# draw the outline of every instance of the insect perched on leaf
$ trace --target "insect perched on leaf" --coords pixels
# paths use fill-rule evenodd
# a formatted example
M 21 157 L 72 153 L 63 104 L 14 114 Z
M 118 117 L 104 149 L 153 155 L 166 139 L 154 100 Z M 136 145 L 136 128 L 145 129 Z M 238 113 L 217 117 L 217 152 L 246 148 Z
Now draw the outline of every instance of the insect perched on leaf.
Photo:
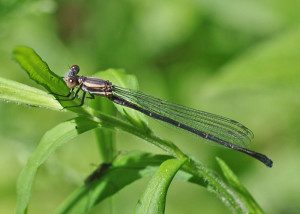
M 246 154 L 260 161 L 269 167 L 272 167 L 273 161 L 266 156 L 260 153 L 247 149 L 246 146 L 252 139 L 253 135 L 252 131 L 237 121 L 221 116 L 171 103 L 145 94 L 141 92 L 117 86 L 108 81 L 93 77 L 79 76 L 78 74 L 80 69 L 78 65 L 72 65 L 68 73 L 64 78 L 64 80 L 71 91 L 66 95 L 58 95 L 64 97 L 68 97 L 68 99 L 58 99 L 61 101 L 74 100 L 80 91 L 84 91 L 79 105 L 65 107 L 65 108 L 78 107 L 83 105 L 87 94 L 92 100 L 97 96 L 106 97 L 115 103 L 138 111 L 150 117 L 167 123 L 195 134 L 209 141 Z

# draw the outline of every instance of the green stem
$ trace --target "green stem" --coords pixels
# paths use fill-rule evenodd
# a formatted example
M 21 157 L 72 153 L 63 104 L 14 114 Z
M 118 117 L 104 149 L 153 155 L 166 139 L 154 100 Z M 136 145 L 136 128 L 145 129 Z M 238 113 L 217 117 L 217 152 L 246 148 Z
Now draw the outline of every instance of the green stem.
M 187 158 L 188 160 L 183 167 L 183 170 L 197 177 L 202 178 L 202 181 L 194 182 L 205 186 L 209 190 L 215 194 L 223 201 L 232 208 L 239 213 L 244 211 L 242 203 L 232 189 L 219 178 L 214 172 L 210 170 L 206 167 L 192 160 L 184 153 L 174 144 L 170 141 L 164 140 L 156 136 L 151 132 L 145 130 L 134 126 L 117 118 L 104 114 L 89 108 L 90 107 L 83 107 L 87 109 L 85 109 L 90 115 L 94 115 L 93 120 L 102 124 L 103 127 L 110 128 L 117 128 L 121 130 L 132 134 L 147 141 L 156 146 L 160 148 L 169 154 L 179 159 Z

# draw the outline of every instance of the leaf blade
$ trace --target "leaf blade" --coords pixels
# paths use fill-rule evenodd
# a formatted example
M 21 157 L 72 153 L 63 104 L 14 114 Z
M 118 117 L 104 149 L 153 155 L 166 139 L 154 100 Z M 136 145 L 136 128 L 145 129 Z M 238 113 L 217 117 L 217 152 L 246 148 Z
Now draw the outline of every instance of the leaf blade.
M 156 173 L 150 181 L 147 188 L 137 206 L 136 213 L 159 214 L 159 213 L 163 214 L 165 209 L 166 196 L 168 188 L 176 173 L 187 160 L 188 159 L 170 159 L 163 162 Z
M 32 48 L 25 46 L 19 46 L 14 49 L 13 53 L 13 57 L 26 72 L 32 80 L 41 85 L 47 90 L 52 93 L 62 95 L 66 95 L 70 90 L 66 85 L 62 78 L 53 72 L 51 70 L 47 64 Z M 76 99 L 68 101 L 63 101 L 58 99 L 58 101 L 63 107 L 74 106 L 78 106 L 80 103 L 80 99 L 76 98 Z M 91 113 L 91 109 L 87 107 L 79 107 L 75 108 L 69 108 L 70 111 L 81 114 L 87 114 Z M 52 95 L 58 98 L 62 98 L 60 96 Z
M 32 48 L 25 46 L 18 46 L 13 50 L 13 54 L 14 58 L 25 71 L 26 71 L 30 78 L 47 89 L 49 91 L 57 93 L 62 93 L 64 94 L 69 90 L 62 80 L 62 78 L 57 75 L 53 72 L 50 69 L 46 62 L 42 60 L 42 59 Z M 59 89 L 59 91 L 56 90 Z
M 34 179 L 36 173 L 40 165 L 44 163 L 47 158 L 59 147 L 66 143 L 78 135 L 85 132 L 98 127 L 98 124 L 90 120 L 83 118 L 78 117 L 74 119 L 64 122 L 58 125 L 46 133 L 42 138 L 38 146 L 29 159 L 26 165 L 20 173 L 17 185 L 17 204 L 16 213 L 20 214 L 25 212 L 27 208 L 31 194 L 31 189 Z
M 89 211 L 96 205 L 105 199 L 109 197 L 117 192 L 134 181 L 143 177 L 150 176 L 154 173 L 156 168 L 164 161 L 173 157 L 166 155 L 155 155 L 147 153 L 137 152 L 130 152 L 130 153 L 123 155 L 112 163 L 112 166 L 104 173 L 94 182 L 90 184 L 81 186 L 70 195 L 62 204 L 58 209 L 57 213 L 71 213 L 76 211 L 76 213 L 85 213 Z
M 225 162 L 221 159 L 217 157 L 217 161 L 222 171 L 224 176 L 230 185 L 234 188 L 237 193 L 239 193 L 240 197 L 244 202 L 244 203 L 247 207 L 248 211 L 248 213 L 256 213 L 260 214 L 264 213 L 262 209 L 249 192 L 242 184 L 239 180 L 238 178 Z
M 11 80 L 3 79 L 5 78 L 0 78 L 0 100 L 3 100 L 9 102 L 36 107 L 40 107 L 49 109 L 54 110 L 61 110 L 61 105 L 56 101 L 52 98 L 52 96 L 43 91 Z

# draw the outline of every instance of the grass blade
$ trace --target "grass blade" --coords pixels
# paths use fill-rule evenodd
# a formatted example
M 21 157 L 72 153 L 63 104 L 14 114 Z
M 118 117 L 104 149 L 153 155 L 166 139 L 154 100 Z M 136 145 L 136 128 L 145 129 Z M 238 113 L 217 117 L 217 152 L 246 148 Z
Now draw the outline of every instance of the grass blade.
M 180 159 L 182 160 L 174 159 L 170 159 L 163 162 L 159 169 L 150 181 L 147 188 L 144 193 L 142 197 L 139 201 L 137 205 L 137 213 L 146 214 L 163 214 L 165 209 L 165 205 L 167 192 L 169 186 L 175 175 L 180 168 L 186 161 L 188 159 Z
M 110 163 L 114 160 L 117 155 L 116 135 L 115 131 L 103 128 L 96 128 L 95 131 L 96 141 L 102 161 L 105 163 Z M 95 99 L 90 104 L 93 108 L 98 110 L 106 114 L 111 115 L 116 115 L 116 109 L 113 104 L 109 100 L 105 99 Z M 112 214 L 114 209 L 114 203 L 113 196 L 108 199 L 108 204 L 110 212 L 108 212 Z
M 98 124 L 86 118 L 81 118 L 79 117 L 74 119 L 64 122 L 58 125 L 49 131 L 43 136 L 38 146 L 29 159 L 26 165 L 21 172 L 18 180 L 17 187 L 17 204 L 16 213 L 20 214 L 25 213 L 28 205 L 31 193 L 31 190 L 35 175 L 40 165 L 44 163 L 47 158 L 53 153 L 61 146 L 66 143 L 80 134 L 100 126 Z
M 262 209 L 261 208 L 248 191 L 241 183 L 238 178 L 225 162 L 222 159 L 218 158 L 217 157 L 217 161 L 222 171 L 224 176 L 227 180 L 229 184 L 233 187 L 236 192 L 239 193 L 240 197 L 244 201 L 243 204 L 245 204 L 247 208 L 247 213 L 255 213 L 259 214 L 264 213 Z
M 107 162 L 107 163 L 112 161 L 116 155 L 116 132 L 112 130 L 100 128 L 99 128 L 95 130 L 96 139 L 97 141 L 97 145 L 99 149 L 99 152 L 102 158 L 103 162 Z M 109 115 L 116 115 L 116 110 L 113 105 L 111 101 L 104 99 L 96 99 L 91 102 L 91 104 L 93 109 L 97 109 L 97 110 Z
M 61 106 L 58 102 L 53 99 L 52 100 L 52 96 L 43 91 L 11 80 L 3 79 L 5 78 L 0 78 L 0 99 L 9 102 L 13 102 L 19 104 L 37 107 L 47 108 L 53 110 L 61 110 Z

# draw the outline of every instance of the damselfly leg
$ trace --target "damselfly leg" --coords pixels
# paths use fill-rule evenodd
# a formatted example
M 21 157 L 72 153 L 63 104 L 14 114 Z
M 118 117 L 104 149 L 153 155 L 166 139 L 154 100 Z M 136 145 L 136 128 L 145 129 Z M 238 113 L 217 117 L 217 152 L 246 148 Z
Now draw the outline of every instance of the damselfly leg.
M 88 92 L 89 95 L 90 96 L 85 98 L 91 99 L 95 99 L 95 96 L 93 94 L 89 93 Z
M 76 107 L 81 107 L 84 103 L 86 96 L 86 92 L 83 92 L 83 94 L 81 98 L 77 97 L 81 100 L 80 103 L 81 104 L 69 106 L 64 106 L 63 109 L 71 108 Z M 74 100 L 77 95 L 75 96 L 74 97 L 70 99 L 60 100 L 61 101 L 70 101 Z
M 77 96 L 81 89 L 82 85 L 79 85 L 79 86 L 74 94 L 72 93 L 74 90 L 74 88 L 71 89 L 68 95 L 69 96 L 63 96 L 59 95 L 57 96 L 63 97 L 67 97 L 69 98 L 65 99 L 56 98 L 56 100 L 61 101 L 69 101 L 74 100 Z
M 67 95 L 63 95 L 52 92 L 48 93 L 55 96 L 64 97 L 69 97 L 72 93 L 74 90 L 75 89 L 71 89 Z
M 81 90 L 82 86 L 82 84 L 80 84 L 74 94 L 72 93 L 74 90 L 74 88 L 73 87 L 67 95 L 63 95 L 52 93 L 50 93 L 58 97 L 54 98 L 59 101 L 71 101 L 75 99 L 75 98 L 79 98 L 81 100 L 80 104 L 76 105 L 68 106 L 64 106 L 63 109 L 69 108 L 78 107 L 82 106 L 84 104 L 85 98 L 94 99 L 95 97 L 91 94 L 89 92 L 89 96 L 86 96 L 86 93 L 88 92 L 83 91 L 83 93 L 81 97 L 78 96 L 78 94 Z M 61 99 L 60 97 L 67 97 L 67 99 Z
M 86 98 L 91 99 L 95 99 L 95 98 L 92 94 L 88 93 L 89 96 L 86 96 L 87 92 L 84 91 L 82 95 L 82 97 L 78 97 L 81 101 L 80 100 L 80 104 L 76 105 L 68 106 L 63 107 L 63 109 L 71 108 L 75 107 L 79 107 L 83 106 Z M 59 100 L 62 101 L 70 101 L 74 100 L 74 97 L 78 96 L 76 95 L 72 98 L 67 100 L 66 99 L 64 100 Z

